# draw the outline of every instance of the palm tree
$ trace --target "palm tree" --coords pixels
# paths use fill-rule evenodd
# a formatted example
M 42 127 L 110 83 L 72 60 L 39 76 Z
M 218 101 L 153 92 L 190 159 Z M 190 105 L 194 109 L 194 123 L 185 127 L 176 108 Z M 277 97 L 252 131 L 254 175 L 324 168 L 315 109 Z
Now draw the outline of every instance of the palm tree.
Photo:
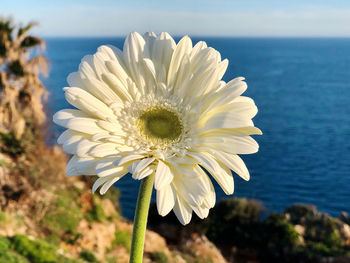
M 41 55 L 33 56 L 36 48 L 45 49 L 45 42 L 40 38 L 27 34 L 37 24 L 32 22 L 25 25 L 16 25 L 11 18 L 0 18 L 0 131 L 12 132 L 18 140 L 22 135 L 27 124 L 34 122 L 41 125 L 45 119 L 45 115 L 42 101 L 43 97 L 47 92 L 39 78 L 39 73 L 47 74 L 47 59 Z

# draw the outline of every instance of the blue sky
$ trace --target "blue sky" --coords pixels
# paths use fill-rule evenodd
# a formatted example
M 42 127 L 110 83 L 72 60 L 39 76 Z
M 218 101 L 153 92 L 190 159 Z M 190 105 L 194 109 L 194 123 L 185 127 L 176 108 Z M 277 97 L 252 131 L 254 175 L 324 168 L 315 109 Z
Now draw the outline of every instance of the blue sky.
M 41 36 L 123 36 L 132 31 L 144 32 L 149 31 L 159 32 L 167 31 L 174 35 L 180 35 L 189 34 L 193 36 L 199 35 L 212 36 L 274 36 L 291 37 L 295 36 L 306 37 L 350 37 L 350 0 L 238 0 L 203 0 L 199 1 L 191 0 L 166 1 L 156 0 L 126 0 L 122 1 L 110 0 L 62 0 L 58 1 L 42 0 L 1 0 L 0 15 L 5 16 L 11 15 L 18 21 L 38 21 L 40 25 L 35 32 Z

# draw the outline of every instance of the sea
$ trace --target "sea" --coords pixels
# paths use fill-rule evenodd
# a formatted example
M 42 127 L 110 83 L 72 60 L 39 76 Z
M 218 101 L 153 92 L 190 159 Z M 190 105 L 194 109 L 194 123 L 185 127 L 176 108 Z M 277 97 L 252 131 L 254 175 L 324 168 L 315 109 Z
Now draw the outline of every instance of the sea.
M 350 39 L 332 38 L 232 38 L 194 37 L 193 42 L 204 40 L 210 46 L 218 50 L 224 58 L 229 59 L 229 66 L 223 80 L 227 81 L 239 76 L 245 77 L 248 84 L 248 89 L 245 94 L 255 100 L 259 111 L 253 122 L 263 131 L 263 136 L 254 136 L 260 146 L 259 153 L 242 156 L 251 174 L 251 180 L 247 182 L 234 175 L 235 187 L 234 197 L 243 197 L 260 200 L 268 211 L 280 212 L 287 206 L 297 203 L 314 204 L 320 210 L 337 217 L 342 210 L 350 213 Z M 50 63 L 49 77 L 41 79 L 49 91 L 48 110 L 50 117 L 55 112 L 66 107 L 70 107 L 64 99 L 62 88 L 67 86 L 66 77 L 70 72 L 77 71 L 81 58 L 88 54 L 93 54 L 100 45 L 113 44 L 122 50 L 124 38 L 46 38 L 46 55 Z M 132 179 L 129 174 L 114 185 L 121 191 L 120 201 L 122 213 L 125 217 L 132 219 L 137 198 L 139 182 Z M 62 129 L 53 124 L 50 131 L 50 142 L 54 143 Z M 216 185 L 217 200 L 229 197 Z

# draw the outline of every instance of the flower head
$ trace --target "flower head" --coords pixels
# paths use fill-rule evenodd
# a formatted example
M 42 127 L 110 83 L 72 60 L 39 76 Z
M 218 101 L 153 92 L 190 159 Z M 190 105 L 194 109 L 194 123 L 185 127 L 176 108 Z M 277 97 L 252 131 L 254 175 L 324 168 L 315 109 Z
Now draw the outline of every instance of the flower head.
M 236 78 L 227 83 L 221 80 L 228 66 L 228 60 L 222 60 L 219 52 L 207 46 L 205 42 L 198 42 L 194 47 L 189 36 L 183 37 L 177 45 L 169 33 L 161 33 L 158 37 L 153 33 L 147 33 L 143 36 L 137 33 L 131 33 L 127 38 L 122 51 L 112 46 L 100 46 L 96 54 L 86 56 L 82 59 L 78 72 L 71 73 L 68 77 L 70 87 L 64 88 L 67 101 L 78 109 L 64 109 L 54 114 L 54 122 L 68 129 L 58 137 L 58 143 L 63 144 L 64 151 L 73 155 L 67 166 L 67 175 L 95 175 L 99 177 L 94 184 L 93 193 L 100 187 L 100 193 L 104 194 L 112 185 L 126 174 L 131 173 L 133 178 L 140 180 L 154 173 L 155 179 L 154 186 L 157 192 L 157 208 L 160 215 L 164 216 L 173 210 L 182 224 L 186 224 L 190 221 L 193 210 L 200 218 L 205 218 L 215 203 L 215 192 L 212 183 L 204 169 L 217 181 L 226 194 L 233 194 L 234 184 L 231 170 L 246 180 L 249 180 L 249 173 L 243 161 L 237 154 L 248 154 L 257 152 L 259 146 L 249 135 L 262 133 L 254 125 L 251 119 L 257 114 L 257 108 L 252 99 L 240 95 L 246 90 L 247 86 L 242 77 Z

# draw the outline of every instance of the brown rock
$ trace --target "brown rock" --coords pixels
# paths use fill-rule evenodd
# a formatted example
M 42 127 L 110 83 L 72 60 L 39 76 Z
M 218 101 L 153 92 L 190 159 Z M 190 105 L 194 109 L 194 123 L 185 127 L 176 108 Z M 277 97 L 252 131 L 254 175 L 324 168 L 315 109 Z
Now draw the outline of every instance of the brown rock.
M 117 212 L 115 208 L 115 207 L 110 199 L 102 199 L 101 204 L 102 207 L 105 215 L 108 217 L 115 215 Z
M 301 225 L 298 224 L 294 226 L 295 230 L 299 235 L 303 236 L 305 232 L 305 227 Z
M 343 224 L 340 229 L 341 238 L 342 237 L 345 241 L 344 240 L 345 245 L 350 245 L 350 226 L 347 224 Z
M 99 260 L 105 259 L 104 258 L 106 250 L 110 248 L 115 235 L 114 234 L 116 229 L 115 224 L 107 222 L 102 223 L 96 222 L 91 223 L 83 219 L 79 224 L 77 228 L 77 232 L 81 234 L 81 237 L 77 240 L 75 245 L 70 247 L 71 246 L 67 245 L 68 249 L 71 254 L 79 254 L 83 249 L 87 250 L 92 251 Z
M 227 263 L 227 262 L 218 249 L 213 243 L 208 240 L 206 236 L 202 235 L 201 236 L 190 238 L 192 239 L 187 240 L 187 241 L 184 246 L 184 251 L 187 251 L 193 255 L 197 260 L 206 259 L 210 259 L 213 261 L 211 262 L 220 263 Z

